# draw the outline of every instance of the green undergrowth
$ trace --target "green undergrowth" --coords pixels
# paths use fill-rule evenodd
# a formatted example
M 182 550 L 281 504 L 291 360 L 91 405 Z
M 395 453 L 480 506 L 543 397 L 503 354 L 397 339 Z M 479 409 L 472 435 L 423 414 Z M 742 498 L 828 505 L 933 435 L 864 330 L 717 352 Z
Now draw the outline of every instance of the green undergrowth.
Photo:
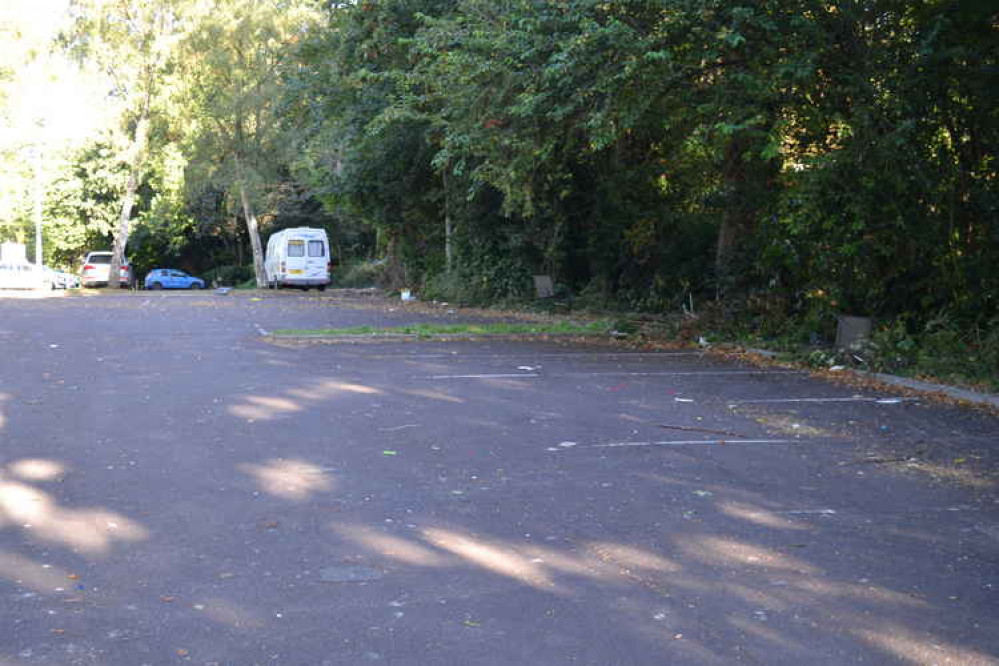
M 277 335 L 302 336 L 368 336 L 391 335 L 414 335 L 418 337 L 430 337 L 444 335 L 526 335 L 530 334 L 595 335 L 607 334 L 611 325 L 604 320 L 585 323 L 565 322 L 452 324 L 415 324 L 396 327 L 383 327 L 363 326 L 347 328 L 313 329 L 281 329 L 273 332 Z

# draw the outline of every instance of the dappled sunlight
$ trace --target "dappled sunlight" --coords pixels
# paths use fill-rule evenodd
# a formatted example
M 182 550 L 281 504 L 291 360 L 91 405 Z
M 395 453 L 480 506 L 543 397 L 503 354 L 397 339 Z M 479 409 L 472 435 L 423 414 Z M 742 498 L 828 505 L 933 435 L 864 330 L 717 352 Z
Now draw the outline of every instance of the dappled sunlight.
M 464 399 L 453 396 L 440 391 L 425 389 L 409 389 L 400 391 L 400 393 L 420 398 L 460 404 L 467 402 Z
M 230 413 L 240 418 L 256 420 L 268 420 L 280 416 L 302 411 L 304 408 L 300 405 L 287 399 L 270 397 L 250 396 L 245 399 L 243 404 L 233 406 L 229 408 Z
M 803 579 L 793 585 L 793 588 L 807 593 L 807 598 L 813 598 L 817 596 L 842 598 L 854 601 L 928 609 L 930 605 L 923 599 L 877 586 L 853 583 L 835 582 L 813 579 Z
M 6 424 L 6 419 L 5 414 L 3 408 L 5 402 L 9 401 L 11 397 L 10 394 L 4 393 L 0 393 L 0 430 L 3 430 Z
M 529 544 L 515 546 L 493 539 L 487 540 L 441 529 L 426 529 L 417 540 L 387 534 L 374 528 L 356 525 L 335 524 L 330 528 L 344 539 L 377 554 L 406 565 L 430 568 L 451 567 L 469 563 L 533 586 L 549 589 L 554 585 L 550 573 L 569 574 L 587 578 L 609 580 L 611 576 L 597 568 L 596 563 L 588 557 L 577 557 L 551 548 Z
M 803 574 L 814 574 L 819 572 L 816 568 L 796 558 L 768 548 L 729 538 L 710 536 L 685 536 L 676 543 L 676 548 L 693 560 L 720 566 L 735 567 L 750 567 L 786 571 L 793 571 Z
M 679 573 L 683 568 L 675 562 L 650 551 L 619 543 L 611 542 L 592 542 L 586 546 L 588 551 L 602 560 L 612 563 L 628 571 L 635 570 L 645 573 Z
M 304 501 L 316 494 L 330 491 L 333 487 L 333 483 L 327 472 L 313 464 L 301 460 L 287 459 L 271 459 L 262 464 L 243 463 L 236 466 L 240 471 L 252 477 L 263 492 L 282 499 L 299 502 Z
M 0 550 L 0 578 L 28 587 L 37 592 L 46 593 L 54 592 L 59 588 L 65 588 L 70 580 L 70 573 L 58 567 L 37 562 L 18 554 Z
M 289 389 L 277 396 L 245 396 L 240 403 L 228 407 L 229 413 L 236 417 L 252 421 L 263 421 L 276 419 L 298 413 L 324 402 L 346 394 L 373 395 L 382 395 L 382 390 L 360 384 L 331 380 L 318 380 L 295 388 Z
M 604 571 L 598 569 L 599 563 L 591 558 L 576 557 L 551 548 L 530 545 L 519 548 L 527 556 L 531 557 L 531 562 L 561 573 L 596 579 L 609 580 L 610 576 Z
M 78 549 L 92 555 L 107 553 L 115 541 L 134 542 L 146 539 L 148 534 L 145 528 L 117 513 L 101 508 L 73 509 L 60 507 L 51 495 L 29 485 L 0 478 L 0 518 L 3 522 L 18 525 L 33 536 L 42 540 Z
M 7 464 L 7 470 L 13 475 L 28 481 L 51 481 L 59 478 L 65 474 L 67 470 L 63 464 L 55 461 L 44 459 L 24 459 Z
M 202 613 L 209 619 L 219 624 L 236 629 L 249 630 L 257 630 L 264 626 L 263 619 L 257 614 L 223 599 L 214 598 L 202 601 L 195 605 L 195 609 Z
M 851 630 L 852 634 L 871 645 L 906 663 L 921 664 L 960 664 L 964 666 L 994 666 L 996 662 L 995 656 L 967 649 L 939 640 L 929 633 L 917 634 L 902 626 L 895 624 L 887 624 L 879 628 L 859 628 Z
M 540 567 L 509 546 L 439 528 L 432 528 L 423 531 L 425 539 L 436 547 L 451 553 L 466 561 L 498 574 L 514 579 L 531 587 L 548 589 L 554 587 L 554 583 Z
M 763 527 L 786 530 L 808 530 L 809 526 L 795 522 L 785 516 L 750 505 L 737 502 L 721 501 L 716 504 L 716 508 L 724 515 Z
M 392 559 L 407 565 L 434 568 L 454 565 L 458 563 L 457 559 L 409 540 L 375 531 L 369 528 L 345 525 L 334 525 L 333 530 L 343 538 L 378 554 Z

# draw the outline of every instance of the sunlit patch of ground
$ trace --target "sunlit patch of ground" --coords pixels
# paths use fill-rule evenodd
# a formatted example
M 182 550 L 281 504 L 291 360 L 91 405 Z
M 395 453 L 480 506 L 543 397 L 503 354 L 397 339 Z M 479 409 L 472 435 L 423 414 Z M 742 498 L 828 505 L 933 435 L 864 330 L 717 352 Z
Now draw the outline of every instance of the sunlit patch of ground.
M 306 461 L 290 459 L 272 459 L 260 464 L 245 463 L 238 465 L 238 469 L 254 479 L 261 491 L 278 498 L 296 502 L 303 502 L 317 494 L 332 491 L 334 482 L 326 471 Z
M 8 464 L 0 469 L 0 528 L 13 527 L 21 529 L 24 533 L 40 540 L 76 549 L 92 555 L 107 554 L 116 542 L 136 542 L 148 539 L 148 532 L 142 525 L 118 513 L 102 507 L 76 508 L 61 505 L 54 496 L 33 484 L 57 480 L 67 472 L 60 462 L 44 459 L 23 459 Z

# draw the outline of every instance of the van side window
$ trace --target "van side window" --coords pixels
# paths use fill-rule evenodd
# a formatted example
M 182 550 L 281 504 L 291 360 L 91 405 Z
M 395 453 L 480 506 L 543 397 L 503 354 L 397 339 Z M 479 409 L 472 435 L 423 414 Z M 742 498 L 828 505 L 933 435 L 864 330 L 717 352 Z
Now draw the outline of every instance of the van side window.
M 309 242 L 308 253 L 310 257 L 324 257 L 325 253 L 324 242 L 317 240 L 310 240 Z
M 305 245 L 303 241 L 299 240 L 289 240 L 287 248 L 287 257 L 305 257 Z

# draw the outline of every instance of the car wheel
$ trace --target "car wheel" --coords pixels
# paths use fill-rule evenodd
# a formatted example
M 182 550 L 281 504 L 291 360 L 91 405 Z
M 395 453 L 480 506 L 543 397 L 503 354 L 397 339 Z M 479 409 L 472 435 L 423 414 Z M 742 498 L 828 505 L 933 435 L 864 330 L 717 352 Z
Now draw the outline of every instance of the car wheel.
M 158 282 L 153 282 L 150 288 L 153 290 L 161 290 L 164 288 L 163 287 L 162 283 Z
M 326 285 L 320 285 L 317 287 L 318 291 L 323 292 L 326 290 Z
M 193 282 L 190 286 L 191 291 L 192 290 L 199 290 L 203 287 L 202 286 L 201 284 L 197 282 Z

